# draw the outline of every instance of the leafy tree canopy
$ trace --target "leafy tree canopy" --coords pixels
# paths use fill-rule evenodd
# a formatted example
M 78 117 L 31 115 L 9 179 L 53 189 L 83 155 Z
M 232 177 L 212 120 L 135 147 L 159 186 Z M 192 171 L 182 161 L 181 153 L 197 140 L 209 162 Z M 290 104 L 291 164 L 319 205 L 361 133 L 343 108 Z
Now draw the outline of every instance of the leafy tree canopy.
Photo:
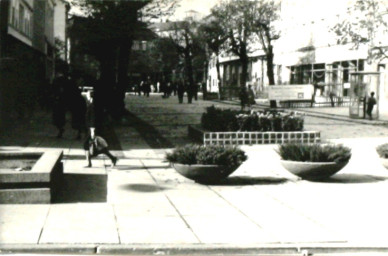
M 388 8 L 386 0 L 356 0 L 354 5 L 348 8 L 347 12 L 333 28 L 333 31 L 337 34 L 339 44 L 352 44 L 353 48 L 357 49 L 359 46 L 367 44 L 369 47 L 369 58 L 387 58 L 387 50 L 382 43 L 387 40 L 381 36 L 385 34 L 385 38 L 388 30 L 387 15 Z M 372 51 L 372 49 L 376 49 L 378 51 Z

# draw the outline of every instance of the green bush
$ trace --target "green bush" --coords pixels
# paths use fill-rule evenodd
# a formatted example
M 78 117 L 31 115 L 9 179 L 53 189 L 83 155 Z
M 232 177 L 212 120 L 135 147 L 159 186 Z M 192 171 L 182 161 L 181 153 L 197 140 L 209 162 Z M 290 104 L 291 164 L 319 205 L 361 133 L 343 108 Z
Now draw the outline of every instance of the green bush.
M 263 131 L 261 132 L 270 131 L 302 131 L 303 129 L 304 121 L 303 116 L 295 112 L 287 113 L 274 110 L 266 111 L 258 111 L 244 112 L 227 109 L 220 109 L 213 106 L 207 108 L 206 112 L 201 116 L 201 125 L 203 129 L 213 132 L 234 131 Z
M 281 157 L 284 160 L 298 161 L 305 162 L 337 162 L 337 163 L 350 161 L 351 153 L 351 149 L 342 145 L 323 145 L 319 144 L 307 145 L 295 143 L 288 143 L 280 145 L 276 151 Z
M 381 159 L 382 158 L 388 158 L 388 143 L 384 143 L 386 144 L 379 145 L 376 149 L 377 152 Z
M 188 164 L 190 165 L 194 164 L 215 165 L 220 165 L 232 167 L 237 167 L 241 165 L 247 158 L 244 152 L 240 149 L 234 146 L 210 145 L 206 146 L 200 145 L 190 144 L 174 149 L 172 153 L 166 153 L 166 160 L 172 163 Z
M 237 121 L 236 116 L 239 112 L 234 110 L 228 109 L 223 110 L 223 109 L 216 108 L 213 106 L 207 108 L 205 113 L 202 114 L 201 121 L 202 128 L 206 130 L 215 132 L 218 131 L 234 131 L 238 130 L 238 125 Z

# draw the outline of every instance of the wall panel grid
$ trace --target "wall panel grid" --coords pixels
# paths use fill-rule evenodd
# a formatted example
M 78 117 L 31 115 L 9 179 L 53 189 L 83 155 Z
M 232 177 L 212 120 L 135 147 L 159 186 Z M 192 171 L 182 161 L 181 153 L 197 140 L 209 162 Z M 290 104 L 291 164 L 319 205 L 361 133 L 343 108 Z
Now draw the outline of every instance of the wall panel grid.
M 204 145 L 244 145 L 267 144 L 274 144 L 293 143 L 291 142 L 298 143 L 309 144 L 316 143 L 320 143 L 320 132 L 312 131 L 305 131 L 301 132 L 204 132 Z

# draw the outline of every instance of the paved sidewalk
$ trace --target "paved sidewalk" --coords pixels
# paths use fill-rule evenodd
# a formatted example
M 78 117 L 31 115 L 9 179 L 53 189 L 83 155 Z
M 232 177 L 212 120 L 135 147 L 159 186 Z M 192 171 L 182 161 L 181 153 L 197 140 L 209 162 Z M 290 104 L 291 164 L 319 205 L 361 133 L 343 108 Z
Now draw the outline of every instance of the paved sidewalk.
M 304 249 L 317 253 L 332 252 L 388 252 L 388 207 L 385 200 L 388 190 L 388 171 L 382 167 L 375 151 L 375 146 L 388 140 L 384 138 L 344 139 L 334 141 L 352 147 L 353 155 L 349 164 L 329 181 L 323 182 L 302 181 L 289 173 L 281 166 L 273 145 L 241 147 L 250 157 L 223 185 L 210 186 L 200 185 L 184 178 L 175 172 L 163 159 L 169 148 L 152 148 L 133 126 L 114 128 L 123 150 L 113 150 L 121 159 L 115 168 L 109 167 L 109 161 L 103 157 L 96 161 L 96 167 L 88 171 L 108 171 L 108 199 L 106 203 L 59 203 L 48 205 L 0 205 L 0 252 L 47 252 L 84 253 L 169 254 L 237 253 L 242 254 L 297 253 Z M 46 134 L 54 134 L 53 130 L 42 122 L 34 125 L 36 131 L 30 131 L 31 140 L 27 143 L 27 147 L 3 146 L 0 150 L 46 150 L 61 148 L 65 152 L 64 171 L 77 167 L 82 168 L 85 162 L 80 157 L 83 153 L 80 142 L 72 139 L 68 132 L 64 140 L 58 140 Z

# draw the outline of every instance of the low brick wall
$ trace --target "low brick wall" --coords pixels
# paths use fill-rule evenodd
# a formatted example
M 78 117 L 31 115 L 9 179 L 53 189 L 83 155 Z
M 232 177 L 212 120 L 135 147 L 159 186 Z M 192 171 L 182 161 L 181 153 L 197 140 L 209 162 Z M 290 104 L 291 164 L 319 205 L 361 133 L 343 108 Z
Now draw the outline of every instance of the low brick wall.
M 312 131 L 288 132 L 207 132 L 203 131 L 197 127 L 189 126 L 188 130 L 189 136 L 194 141 L 208 145 L 245 145 L 268 144 L 280 144 L 293 142 L 307 144 L 316 143 L 320 142 L 320 132 Z

